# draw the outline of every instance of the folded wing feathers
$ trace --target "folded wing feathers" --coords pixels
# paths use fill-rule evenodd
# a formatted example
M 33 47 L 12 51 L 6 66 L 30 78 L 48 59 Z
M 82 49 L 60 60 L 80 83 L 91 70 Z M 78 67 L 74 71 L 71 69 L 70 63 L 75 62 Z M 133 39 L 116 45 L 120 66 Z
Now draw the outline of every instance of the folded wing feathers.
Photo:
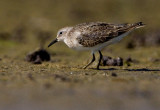
M 107 42 L 108 41 L 125 33 L 136 28 L 138 28 L 143 26 L 145 25 L 141 22 L 136 23 L 132 24 L 122 24 L 118 25 L 103 23 L 99 23 L 99 21 L 96 25 L 94 22 L 93 26 L 91 23 L 89 26 L 85 26 L 85 24 L 81 25 L 86 29 L 83 29 L 83 27 L 79 27 L 80 30 L 81 28 L 82 33 L 82 37 L 78 37 L 77 39 L 79 43 L 85 47 L 91 47 L 101 43 Z

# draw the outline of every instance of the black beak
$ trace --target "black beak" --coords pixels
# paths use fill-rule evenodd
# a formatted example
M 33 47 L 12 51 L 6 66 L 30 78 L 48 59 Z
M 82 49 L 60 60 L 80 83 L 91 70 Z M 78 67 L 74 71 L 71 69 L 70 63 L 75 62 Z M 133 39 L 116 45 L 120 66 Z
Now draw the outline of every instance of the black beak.
M 55 43 L 58 42 L 57 38 L 51 42 L 48 46 L 49 47 Z

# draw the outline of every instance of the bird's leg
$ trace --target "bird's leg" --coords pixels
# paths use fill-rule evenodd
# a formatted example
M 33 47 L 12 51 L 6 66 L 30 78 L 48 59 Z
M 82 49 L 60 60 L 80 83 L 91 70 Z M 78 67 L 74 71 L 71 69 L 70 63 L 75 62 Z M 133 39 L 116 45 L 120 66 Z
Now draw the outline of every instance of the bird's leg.
M 92 53 L 93 57 L 91 61 L 92 62 L 90 62 L 84 67 L 82 68 L 85 69 L 95 61 L 95 57 L 94 53 Z
M 99 56 L 100 54 L 99 61 L 97 66 L 97 70 L 99 70 L 99 68 L 101 61 L 103 57 L 103 56 L 100 50 L 99 51 Z

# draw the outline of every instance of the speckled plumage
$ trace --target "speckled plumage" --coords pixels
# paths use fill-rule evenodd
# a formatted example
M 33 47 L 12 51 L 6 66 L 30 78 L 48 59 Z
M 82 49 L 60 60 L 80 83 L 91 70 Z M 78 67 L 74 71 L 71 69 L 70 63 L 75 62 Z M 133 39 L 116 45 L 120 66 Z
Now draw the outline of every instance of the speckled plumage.
M 77 37 L 78 42 L 85 47 L 92 47 L 98 44 L 106 42 L 127 32 L 139 26 L 137 23 L 133 24 L 127 24 L 129 23 L 123 24 L 115 24 L 100 22 L 88 22 L 90 23 L 85 23 L 79 24 L 72 28 L 74 29 L 70 30 L 69 35 L 71 36 L 75 31 L 79 31 L 81 32 L 81 36 L 79 37 Z
M 93 57 L 91 61 L 84 67 L 84 69 L 86 68 L 95 61 L 95 57 L 94 53 L 98 51 L 100 56 L 99 59 L 98 66 L 97 64 L 97 69 L 99 69 L 99 67 L 101 60 L 103 57 L 102 52 L 101 54 L 101 49 L 107 46 L 117 42 L 121 40 L 122 38 L 126 36 L 132 31 L 137 28 L 144 26 L 145 25 L 141 22 L 136 23 L 132 24 L 127 24 L 129 23 L 123 24 L 115 24 L 100 22 L 88 22 L 90 23 L 85 23 L 79 24 L 75 26 L 71 27 L 66 27 L 59 30 L 57 34 L 57 38 L 51 42 L 48 46 L 49 47 L 53 44 L 59 41 L 62 41 L 70 48 L 78 50 L 91 50 L 92 52 Z

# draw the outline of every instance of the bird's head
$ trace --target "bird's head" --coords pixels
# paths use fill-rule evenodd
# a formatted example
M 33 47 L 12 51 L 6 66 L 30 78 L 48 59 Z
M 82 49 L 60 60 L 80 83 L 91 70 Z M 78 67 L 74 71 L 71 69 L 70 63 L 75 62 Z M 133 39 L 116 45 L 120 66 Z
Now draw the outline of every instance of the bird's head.
M 64 40 L 67 36 L 68 32 L 73 28 L 71 27 L 66 27 L 61 29 L 57 32 L 57 36 L 56 39 L 55 39 L 47 46 L 49 47 L 55 43 L 59 41 L 64 41 Z

